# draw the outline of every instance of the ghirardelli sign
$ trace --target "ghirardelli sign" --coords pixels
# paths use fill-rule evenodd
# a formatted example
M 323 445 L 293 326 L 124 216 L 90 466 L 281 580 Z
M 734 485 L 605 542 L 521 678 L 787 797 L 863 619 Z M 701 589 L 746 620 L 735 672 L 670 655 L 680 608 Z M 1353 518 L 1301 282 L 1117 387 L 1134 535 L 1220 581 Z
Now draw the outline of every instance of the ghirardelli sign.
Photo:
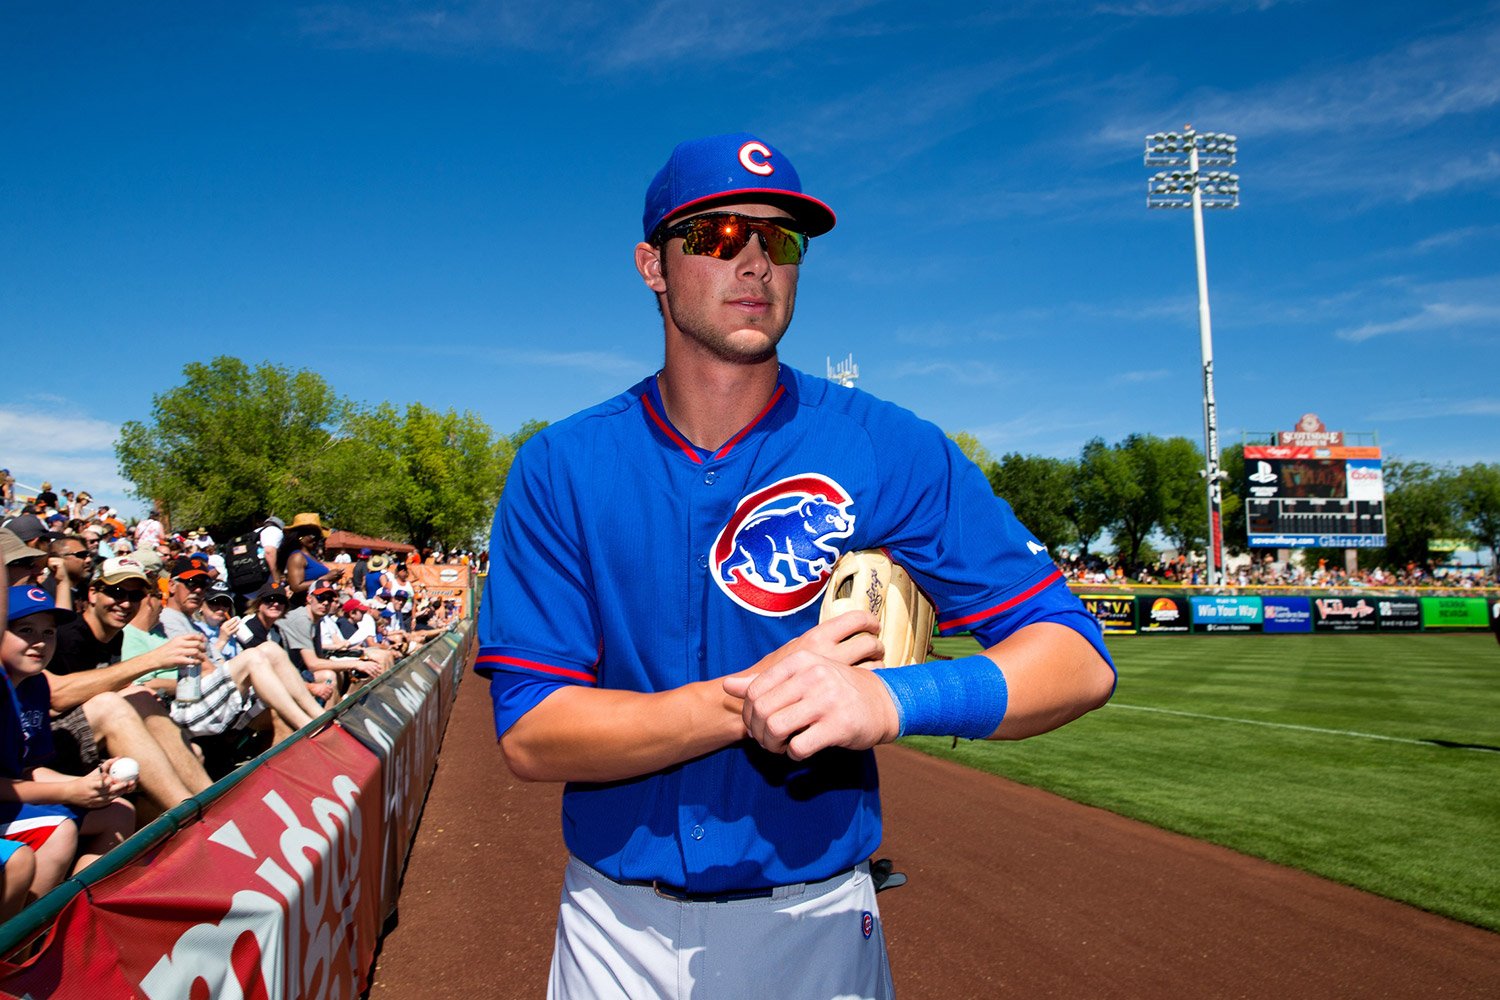
M 1315 447 L 1342 446 L 1344 436 L 1342 431 L 1330 431 L 1315 413 L 1306 413 L 1301 416 L 1294 431 L 1279 431 L 1279 444 L 1285 446 L 1311 446 Z

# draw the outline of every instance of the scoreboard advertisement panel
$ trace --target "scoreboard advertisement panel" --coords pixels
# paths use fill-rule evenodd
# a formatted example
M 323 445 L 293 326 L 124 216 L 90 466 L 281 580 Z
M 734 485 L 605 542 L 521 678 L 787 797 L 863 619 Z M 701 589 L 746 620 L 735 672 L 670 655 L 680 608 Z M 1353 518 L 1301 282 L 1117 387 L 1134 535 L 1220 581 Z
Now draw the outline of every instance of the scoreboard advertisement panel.
M 1246 445 L 1244 492 L 1249 546 L 1256 548 L 1374 548 L 1386 545 L 1383 479 L 1379 447 L 1360 447 L 1301 445 Z

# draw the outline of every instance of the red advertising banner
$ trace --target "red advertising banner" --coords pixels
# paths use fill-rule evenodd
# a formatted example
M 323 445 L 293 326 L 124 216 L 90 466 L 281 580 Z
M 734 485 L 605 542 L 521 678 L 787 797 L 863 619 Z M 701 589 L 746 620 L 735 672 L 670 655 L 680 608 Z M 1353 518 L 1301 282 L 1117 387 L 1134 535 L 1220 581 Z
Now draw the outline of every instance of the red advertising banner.
M 1245 445 L 1244 456 L 1247 460 L 1254 459 L 1381 459 L 1381 449 L 1377 446 L 1321 446 L 1299 445 Z
M 354 997 L 364 991 L 381 925 L 382 816 L 380 760 L 336 725 L 297 743 L 267 761 L 206 808 L 203 818 L 74 898 L 62 912 L 38 953 L 20 965 L 0 963 L 0 987 L 7 996 L 104 996 L 266 998 Z

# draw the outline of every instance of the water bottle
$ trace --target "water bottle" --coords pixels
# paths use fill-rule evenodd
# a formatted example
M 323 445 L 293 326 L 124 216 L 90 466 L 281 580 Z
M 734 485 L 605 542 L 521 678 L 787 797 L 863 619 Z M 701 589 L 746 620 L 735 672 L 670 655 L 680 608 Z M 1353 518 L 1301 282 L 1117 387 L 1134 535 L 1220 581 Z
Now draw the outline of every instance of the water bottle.
M 178 669 L 177 686 L 175 700 L 185 702 L 196 702 L 202 700 L 201 677 L 201 661 L 195 658 L 189 663 L 180 665 Z

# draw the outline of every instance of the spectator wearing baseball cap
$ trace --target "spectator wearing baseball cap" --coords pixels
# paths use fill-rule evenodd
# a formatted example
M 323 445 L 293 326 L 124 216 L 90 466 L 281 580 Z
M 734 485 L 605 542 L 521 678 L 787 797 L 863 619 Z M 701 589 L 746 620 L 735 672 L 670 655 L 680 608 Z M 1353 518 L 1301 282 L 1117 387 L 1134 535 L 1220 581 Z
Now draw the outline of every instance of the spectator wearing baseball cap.
M 0 646 L 0 655 L 12 697 L 0 700 L 0 729 L 16 735 L 15 753 L 0 754 L 0 777 L 5 779 L 15 799 L 0 803 L 0 838 L 27 844 L 35 854 L 35 864 L 29 887 L 32 897 L 47 893 L 78 867 L 88 865 L 135 831 L 134 806 L 118 797 L 133 790 L 136 782 L 111 779 L 104 768 L 79 777 L 55 773 L 40 781 L 32 777 L 34 768 L 55 766 L 50 715 L 50 693 L 45 670 L 55 648 L 57 626 L 74 618 L 73 612 L 58 608 L 43 589 L 22 585 L 8 589 L 8 619 Z
M 306 605 L 289 611 L 279 624 L 294 664 L 306 674 L 320 680 L 327 676 L 321 672 L 328 671 L 343 681 L 352 673 L 373 677 L 383 672 L 390 664 L 366 651 L 357 658 L 327 656 L 322 644 L 321 621 L 334 610 L 339 594 L 338 589 L 324 582 L 312 584 Z
M 266 706 L 271 710 L 270 724 L 277 743 L 321 715 L 321 707 L 310 694 L 284 649 L 269 643 L 242 651 L 236 638 L 239 622 L 230 620 L 234 601 L 227 588 L 214 592 L 206 572 L 193 559 L 181 559 L 176 563 L 166 609 L 162 613 L 162 626 L 167 636 L 195 635 L 205 640 L 207 657 L 202 663 L 202 698 L 196 703 L 173 702 L 171 717 L 194 737 L 211 736 L 247 726 Z M 208 600 L 217 598 L 227 601 L 227 610 L 208 609 Z
M 175 672 L 177 667 L 204 653 L 202 636 L 178 637 L 142 655 L 126 659 L 122 654 L 124 628 L 136 617 L 153 586 L 141 564 L 130 556 L 105 559 L 90 588 L 88 605 L 78 617 L 58 629 L 57 648 L 48 669 L 52 709 L 59 714 L 51 723 L 62 769 L 81 772 L 98 766 L 104 755 L 134 757 L 140 764 L 140 787 L 159 810 L 167 810 L 210 786 L 209 776 L 154 692 L 135 684 L 136 678 L 159 671 Z
M 53 539 L 54 535 L 40 518 L 33 514 L 20 514 L 3 525 L 24 543 L 33 548 L 44 551 Z

